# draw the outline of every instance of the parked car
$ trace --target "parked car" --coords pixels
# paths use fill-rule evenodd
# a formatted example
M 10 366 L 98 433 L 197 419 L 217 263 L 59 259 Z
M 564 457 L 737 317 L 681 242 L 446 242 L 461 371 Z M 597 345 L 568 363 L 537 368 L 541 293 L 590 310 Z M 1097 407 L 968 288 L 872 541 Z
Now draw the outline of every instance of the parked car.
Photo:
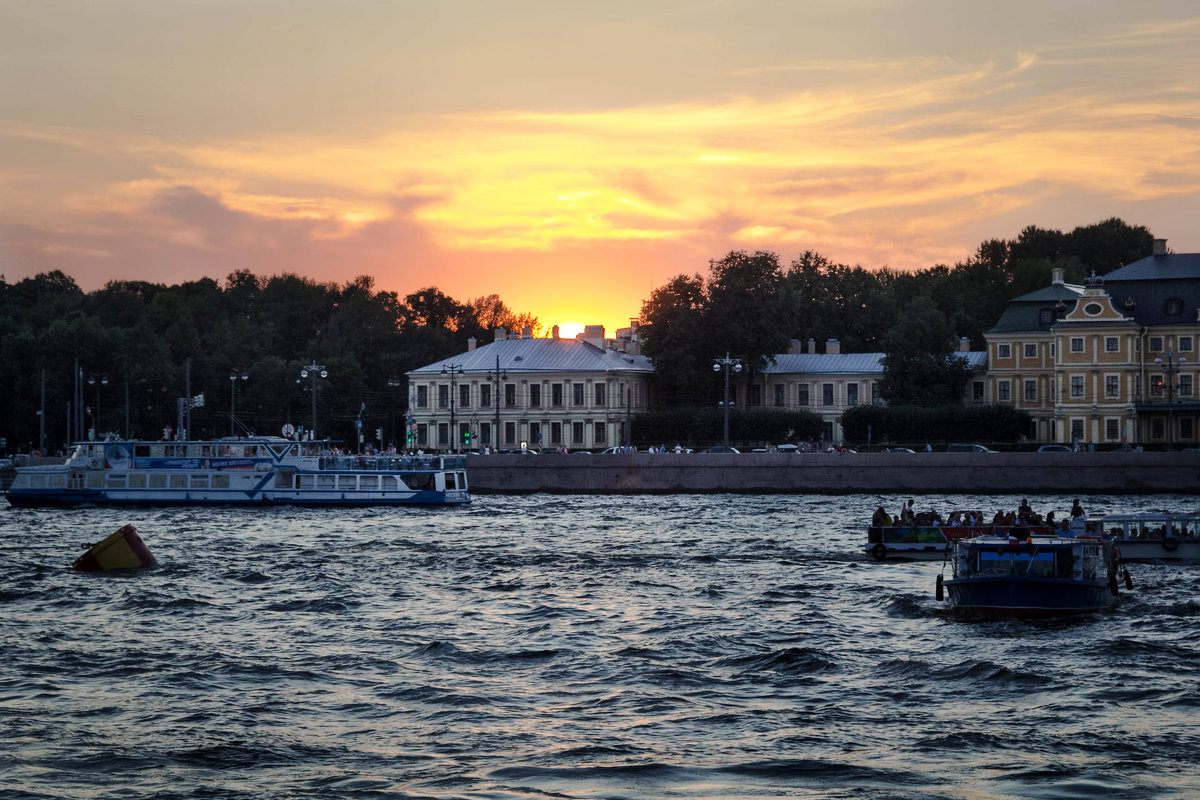
M 785 444 L 781 444 L 775 447 L 776 452 L 792 452 L 790 453 L 798 452 L 800 448 L 796 444 L 786 443 Z
M 14 469 L 15 465 L 13 460 L 9 458 L 0 458 L 0 470 L 10 470 Z
M 728 453 L 737 454 L 741 452 L 732 446 L 719 445 L 700 452 L 705 453 Z
M 955 443 L 947 446 L 946 452 L 953 453 L 979 452 L 988 453 L 996 452 L 982 445 L 976 444 Z
M 1054 444 L 1046 444 L 1038 447 L 1037 452 L 1041 453 L 1050 452 L 1072 452 L 1072 449 L 1068 445 Z
M 893 447 L 891 448 L 886 448 L 884 452 L 895 453 L 904 453 L 913 454 L 914 452 L 912 449 L 903 447 Z

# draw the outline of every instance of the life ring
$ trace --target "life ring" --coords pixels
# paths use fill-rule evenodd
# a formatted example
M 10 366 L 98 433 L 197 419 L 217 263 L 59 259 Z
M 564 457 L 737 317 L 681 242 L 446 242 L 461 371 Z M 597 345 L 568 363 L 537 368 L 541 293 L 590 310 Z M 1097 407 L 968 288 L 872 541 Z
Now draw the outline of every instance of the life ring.
M 88 465 L 90 469 L 100 469 L 101 464 L 99 459 L 93 457 L 88 461 Z
M 290 423 L 285 423 L 282 427 L 282 435 L 286 438 L 291 438 L 295 433 L 295 427 Z
M 1174 552 L 1178 549 L 1179 541 L 1175 537 L 1165 536 L 1161 542 L 1162 548 L 1168 552 Z
M 877 560 L 885 560 L 887 553 L 887 547 L 882 543 L 876 543 L 870 550 L 871 555 Z

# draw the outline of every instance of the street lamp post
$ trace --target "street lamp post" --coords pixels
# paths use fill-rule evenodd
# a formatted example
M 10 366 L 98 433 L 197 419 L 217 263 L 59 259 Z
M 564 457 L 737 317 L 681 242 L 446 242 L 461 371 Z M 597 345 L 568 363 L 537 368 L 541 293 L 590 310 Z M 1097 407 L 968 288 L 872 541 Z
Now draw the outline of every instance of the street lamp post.
M 324 365 L 315 364 L 315 360 L 309 365 L 302 368 L 300 374 L 302 378 L 311 378 L 311 383 L 312 425 L 310 429 L 309 436 L 309 440 L 315 440 L 316 436 L 317 378 L 326 378 L 328 373 Z
M 456 429 L 455 418 L 455 413 L 456 375 L 463 374 L 464 368 L 460 365 L 453 364 L 442 367 L 442 374 L 449 374 L 451 383 L 449 395 L 450 407 L 450 435 L 453 452 L 458 453 L 459 449 L 458 433 Z
M 95 376 L 88 377 L 88 384 L 96 386 L 96 401 L 93 413 L 93 434 L 99 438 L 100 432 L 99 428 L 100 424 L 99 418 L 100 412 L 100 389 L 101 385 L 107 385 L 108 381 L 107 377 L 102 376 L 98 378 Z
M 1162 357 L 1156 357 L 1154 361 L 1162 371 L 1168 394 L 1167 406 L 1168 416 L 1168 450 L 1173 449 L 1174 428 L 1173 423 L 1173 397 L 1178 374 L 1186 362 L 1186 358 L 1182 356 L 1177 356 L 1171 351 L 1167 351 L 1165 363 Z
M 405 441 L 397 435 L 395 419 L 394 398 L 394 393 L 389 391 L 389 420 L 392 430 L 392 439 L 394 443 L 399 443 Z M 401 378 L 395 377 L 389 377 L 387 381 L 387 386 L 391 389 L 397 389 L 403 386 L 404 382 Z
M 229 375 L 231 390 L 230 423 L 231 429 L 231 437 L 236 437 L 236 425 L 235 421 L 236 399 L 236 386 L 238 380 L 244 381 L 248 380 L 248 374 L 244 372 L 238 372 L 235 368 Z
M 500 438 L 500 412 L 501 380 L 507 380 L 508 377 L 506 371 L 501 373 L 499 356 L 497 353 L 494 372 L 492 373 L 495 383 L 495 390 L 493 399 L 495 410 L 495 419 L 491 445 L 494 450 L 499 450 Z
M 730 406 L 729 393 L 729 378 L 731 367 L 733 372 L 737 373 L 742 370 L 741 359 L 731 358 L 727 351 L 725 358 L 714 359 L 713 369 L 716 373 L 724 370 L 724 398 L 722 404 L 724 411 L 724 423 L 723 442 L 724 446 L 729 446 L 729 410 Z

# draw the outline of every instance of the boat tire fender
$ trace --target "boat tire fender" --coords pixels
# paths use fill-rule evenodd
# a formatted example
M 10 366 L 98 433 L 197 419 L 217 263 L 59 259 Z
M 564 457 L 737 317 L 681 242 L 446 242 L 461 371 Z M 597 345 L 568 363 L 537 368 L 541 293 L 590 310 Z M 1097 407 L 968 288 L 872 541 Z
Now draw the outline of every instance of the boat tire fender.
M 1179 542 L 1175 537 L 1167 536 L 1162 540 L 1161 544 L 1162 548 L 1168 552 L 1174 552 L 1177 550 Z
M 936 581 L 935 597 L 937 601 L 943 601 L 944 597 L 943 574 L 938 574 Z
M 1126 590 L 1133 590 L 1133 582 L 1128 569 L 1124 569 L 1123 572 L 1124 581 Z
M 871 549 L 871 555 L 877 560 L 885 560 L 887 553 L 887 549 L 885 545 L 881 543 L 876 543 Z
M 1115 597 L 1119 597 L 1119 590 L 1116 572 L 1110 572 L 1108 578 L 1109 589 Z

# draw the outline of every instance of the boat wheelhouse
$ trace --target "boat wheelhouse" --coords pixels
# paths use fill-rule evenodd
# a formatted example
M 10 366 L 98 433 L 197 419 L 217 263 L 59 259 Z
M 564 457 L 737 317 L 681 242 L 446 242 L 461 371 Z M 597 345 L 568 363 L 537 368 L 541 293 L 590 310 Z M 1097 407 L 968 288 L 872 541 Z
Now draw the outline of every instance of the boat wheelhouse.
M 63 465 L 21 467 L 7 493 L 8 502 L 16 507 L 61 506 L 84 504 L 242 504 L 353 505 L 400 504 L 443 505 L 470 502 L 464 457 L 423 456 L 361 456 L 337 454 L 334 440 L 300 441 L 270 436 L 199 441 L 129 441 L 117 439 L 77 443 Z
M 1113 607 L 1119 600 L 1118 580 L 1120 553 L 1115 543 L 1098 538 L 1043 536 L 1016 537 L 989 536 L 955 541 L 953 547 L 953 578 L 945 581 L 943 575 L 938 575 L 936 597 L 941 601 L 947 595 L 949 608 L 958 615 L 967 617 L 1046 618 L 1094 613 Z M 1126 588 L 1131 588 L 1132 583 L 1126 570 L 1124 576 Z

